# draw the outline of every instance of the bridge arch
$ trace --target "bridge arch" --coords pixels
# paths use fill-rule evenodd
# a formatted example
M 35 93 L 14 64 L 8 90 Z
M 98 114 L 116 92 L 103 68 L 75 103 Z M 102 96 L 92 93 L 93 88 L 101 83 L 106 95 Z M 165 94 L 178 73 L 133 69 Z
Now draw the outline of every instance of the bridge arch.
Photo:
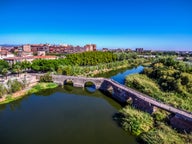
M 63 85 L 69 85 L 74 86 L 74 81 L 71 79 L 65 79 L 63 83 Z
M 84 82 L 84 87 L 91 86 L 92 88 L 92 85 L 95 89 L 97 87 L 96 83 L 94 81 L 88 80 Z

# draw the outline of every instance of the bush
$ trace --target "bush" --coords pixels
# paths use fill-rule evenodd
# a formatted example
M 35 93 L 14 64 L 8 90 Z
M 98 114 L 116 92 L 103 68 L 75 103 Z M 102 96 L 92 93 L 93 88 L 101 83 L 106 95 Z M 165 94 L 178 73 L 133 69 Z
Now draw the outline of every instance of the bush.
M 190 139 L 186 139 L 182 138 L 180 134 L 179 134 L 174 130 L 170 127 L 162 123 L 157 123 L 156 127 L 147 132 L 143 133 L 139 136 L 139 140 L 141 143 L 150 144 L 187 144 L 187 141 L 191 141 Z
M 4 96 L 6 93 L 7 95 L 7 90 L 1 83 L 0 86 L 0 97 L 1 99 L 3 95 Z
M 192 89 L 192 85 L 191 80 L 190 78 L 188 84 L 184 86 L 180 83 L 182 82 L 178 80 L 174 80 L 175 85 L 176 83 L 177 91 L 168 91 L 166 92 L 162 90 L 156 81 L 150 78 L 145 75 L 141 74 L 134 74 L 126 77 L 125 85 L 134 89 L 136 89 L 139 91 L 165 103 L 169 104 L 175 107 L 189 111 L 192 111 L 192 100 L 191 102 L 192 94 L 191 96 Z M 180 75 L 182 75 L 183 76 L 188 76 L 184 73 Z
M 114 117 L 121 123 L 119 123 L 124 130 L 127 131 L 128 131 L 135 135 L 138 135 L 144 132 L 146 132 L 153 127 L 153 119 L 150 115 L 150 114 L 137 110 L 129 106 L 127 106 L 120 111 L 119 117 Z
M 7 83 L 7 84 L 9 88 L 8 87 L 9 91 L 8 89 L 9 93 L 13 93 L 21 90 L 25 87 L 23 83 L 18 81 L 19 80 L 12 80 L 14 81 L 9 80 Z
M 40 82 L 52 82 L 52 75 L 51 77 L 49 73 L 46 74 L 42 76 L 40 76 Z

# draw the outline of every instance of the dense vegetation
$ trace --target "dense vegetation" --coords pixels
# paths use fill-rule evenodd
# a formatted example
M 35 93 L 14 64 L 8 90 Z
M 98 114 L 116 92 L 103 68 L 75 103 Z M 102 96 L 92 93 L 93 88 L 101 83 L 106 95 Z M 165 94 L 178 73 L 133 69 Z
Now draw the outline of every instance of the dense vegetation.
M 118 114 L 114 116 L 114 118 L 120 120 L 119 123 L 124 129 L 125 130 L 130 132 L 135 135 L 140 135 L 141 133 L 149 131 L 153 126 L 153 120 L 150 114 L 142 112 L 133 108 L 129 106 L 128 106 L 124 108 Z
M 176 61 L 173 57 L 160 58 L 155 60 L 150 66 L 145 68 L 142 74 L 138 74 L 130 75 L 126 78 L 126 82 L 125 82 L 127 86 L 138 90 L 158 100 L 163 102 L 185 110 L 192 111 L 192 66 L 186 63 L 180 61 Z M 140 143 L 155 144 L 173 143 L 177 144 L 187 144 L 192 143 L 192 134 L 183 134 L 179 133 L 175 130 L 168 126 L 167 121 L 169 113 L 161 110 L 159 110 L 150 116 L 153 120 L 153 124 L 152 128 L 148 129 L 142 129 L 142 125 L 146 125 L 146 127 L 151 127 L 151 120 L 148 114 L 129 107 L 127 107 L 120 111 L 121 117 L 117 118 L 123 128 L 134 134 L 138 135 L 138 139 Z M 132 113 L 137 113 L 137 115 L 132 115 Z
M 24 81 L 19 81 L 15 79 L 16 80 L 8 80 L 7 85 L 6 86 L 2 84 L 0 84 L 0 98 L 7 94 L 11 94 L 20 90 L 24 89 L 26 85 Z
M 188 144 L 192 143 L 192 134 L 183 134 L 179 133 L 166 124 L 166 120 L 167 116 L 166 112 L 158 111 L 153 114 L 154 115 L 149 115 L 149 114 L 136 109 L 131 107 L 132 106 L 127 106 L 121 110 L 120 111 L 120 112 L 115 115 L 114 118 L 124 130 L 132 133 L 133 134 L 138 136 L 137 139 L 139 143 L 150 144 Z M 160 117 L 162 118 L 158 119 L 157 118 L 157 114 L 159 118 Z
M 40 83 L 39 83 L 31 88 L 27 93 L 30 94 L 39 92 L 43 90 L 52 89 L 58 87 L 58 85 L 54 83 L 45 82 L 47 83 L 42 82 Z
M 146 94 L 159 100 L 172 105 L 176 107 L 190 111 L 192 111 L 192 100 L 191 102 L 192 96 L 192 66 L 185 64 L 182 62 L 175 61 L 175 60 L 171 58 L 168 58 L 164 59 L 159 59 L 152 63 L 150 67 L 144 69 L 144 70 L 143 74 L 140 74 L 132 75 L 126 78 L 126 85 L 130 87 L 134 88 Z
M 89 52 L 79 53 L 67 55 L 65 60 L 67 60 L 67 62 L 71 65 L 88 66 L 97 65 L 103 63 L 108 63 L 113 62 L 117 60 L 117 56 L 114 54 L 110 52 L 102 52 L 96 51 L 98 52 Z
M 105 72 L 108 70 L 113 70 L 129 66 L 135 66 L 145 62 L 147 61 L 144 59 L 134 59 L 137 57 L 135 53 L 122 53 L 102 52 L 86 52 L 82 53 L 79 53 L 66 55 L 66 57 L 65 58 L 61 58 L 54 60 L 40 60 L 42 59 L 35 60 L 31 63 L 26 61 L 19 63 L 14 64 L 10 67 L 7 62 L 3 61 L 0 61 L 0 72 L 5 78 L 8 74 L 10 72 L 19 74 L 24 71 L 32 70 L 36 72 L 53 72 L 56 74 L 73 75 L 78 76 L 76 75 L 92 76 L 95 74 Z

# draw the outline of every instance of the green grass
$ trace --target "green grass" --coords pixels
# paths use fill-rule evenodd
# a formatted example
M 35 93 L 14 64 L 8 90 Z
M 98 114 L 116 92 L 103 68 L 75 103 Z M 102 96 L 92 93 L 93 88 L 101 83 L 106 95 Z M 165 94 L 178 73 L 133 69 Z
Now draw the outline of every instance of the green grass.
M 180 134 L 176 131 L 167 125 L 163 123 L 159 122 L 160 123 L 157 123 L 155 127 L 147 132 L 146 133 L 142 133 L 139 137 L 138 140 L 142 142 L 140 143 L 155 144 L 190 144 L 192 141 L 192 135 L 190 134 Z
M 139 91 L 152 97 L 163 102 L 178 108 L 189 111 L 192 111 L 192 102 L 190 97 L 184 97 L 179 94 L 180 93 L 172 92 L 165 92 L 161 90 L 157 83 L 153 80 L 149 78 L 145 75 L 141 74 L 134 74 L 126 77 L 126 80 L 125 85 L 134 89 L 139 90 Z
M 6 104 L 19 99 L 23 97 L 19 97 L 13 98 L 12 95 L 8 95 L 7 94 L 6 99 L 7 100 L 0 102 L 0 106 L 2 104 Z
M 135 109 L 134 108 L 130 106 L 126 106 L 126 107 L 122 109 L 119 113 L 114 116 L 114 118 L 120 125 L 124 130 L 137 136 L 138 143 L 139 142 L 143 144 L 191 144 L 192 142 L 192 134 L 185 134 L 179 133 L 168 125 L 167 126 L 166 121 L 168 114 L 168 113 L 164 111 L 158 109 L 155 113 L 151 115 L 145 112 Z
M 54 83 L 38 83 L 38 84 L 31 88 L 28 92 L 28 94 L 36 93 L 42 90 L 56 88 L 58 85 Z
M 27 91 L 25 95 L 22 95 L 18 97 L 14 98 L 13 99 L 12 95 L 8 95 L 6 96 L 6 100 L 1 102 L 0 103 L 1 104 L 6 104 L 19 99 L 26 95 L 27 95 L 31 94 L 36 93 L 43 90 L 48 89 L 56 88 L 58 85 L 54 83 L 38 83 L 38 84 L 32 87 L 31 89 Z
M 119 112 L 124 115 L 121 117 L 116 117 L 116 119 L 120 120 L 120 124 L 126 132 L 127 131 L 128 131 L 135 135 L 139 135 L 144 132 L 146 132 L 153 127 L 153 119 L 150 115 L 150 114 L 143 112 L 139 110 L 133 108 L 129 106 L 128 106 L 124 108 Z

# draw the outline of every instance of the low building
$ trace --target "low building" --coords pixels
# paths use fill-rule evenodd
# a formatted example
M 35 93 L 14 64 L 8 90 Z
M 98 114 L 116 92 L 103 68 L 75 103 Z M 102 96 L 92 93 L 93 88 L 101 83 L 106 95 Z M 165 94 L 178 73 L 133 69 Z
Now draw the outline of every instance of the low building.
M 4 60 L 8 62 L 8 63 L 12 65 L 13 64 L 18 63 L 16 62 L 21 62 L 25 61 L 32 62 L 33 60 L 40 59 L 52 60 L 58 58 L 55 56 L 30 56 L 26 57 L 12 57 L 4 58 Z
M 37 56 L 45 56 L 46 54 L 46 52 L 44 51 L 37 51 Z
M 33 56 L 33 52 L 20 51 L 18 51 L 17 54 L 17 56 L 22 57 Z
M 27 44 L 28 45 L 23 45 L 23 51 L 26 52 L 31 52 L 31 45 Z
M 14 57 L 15 55 L 11 53 L 4 49 L 0 49 L 0 59 L 2 59 L 10 57 Z

